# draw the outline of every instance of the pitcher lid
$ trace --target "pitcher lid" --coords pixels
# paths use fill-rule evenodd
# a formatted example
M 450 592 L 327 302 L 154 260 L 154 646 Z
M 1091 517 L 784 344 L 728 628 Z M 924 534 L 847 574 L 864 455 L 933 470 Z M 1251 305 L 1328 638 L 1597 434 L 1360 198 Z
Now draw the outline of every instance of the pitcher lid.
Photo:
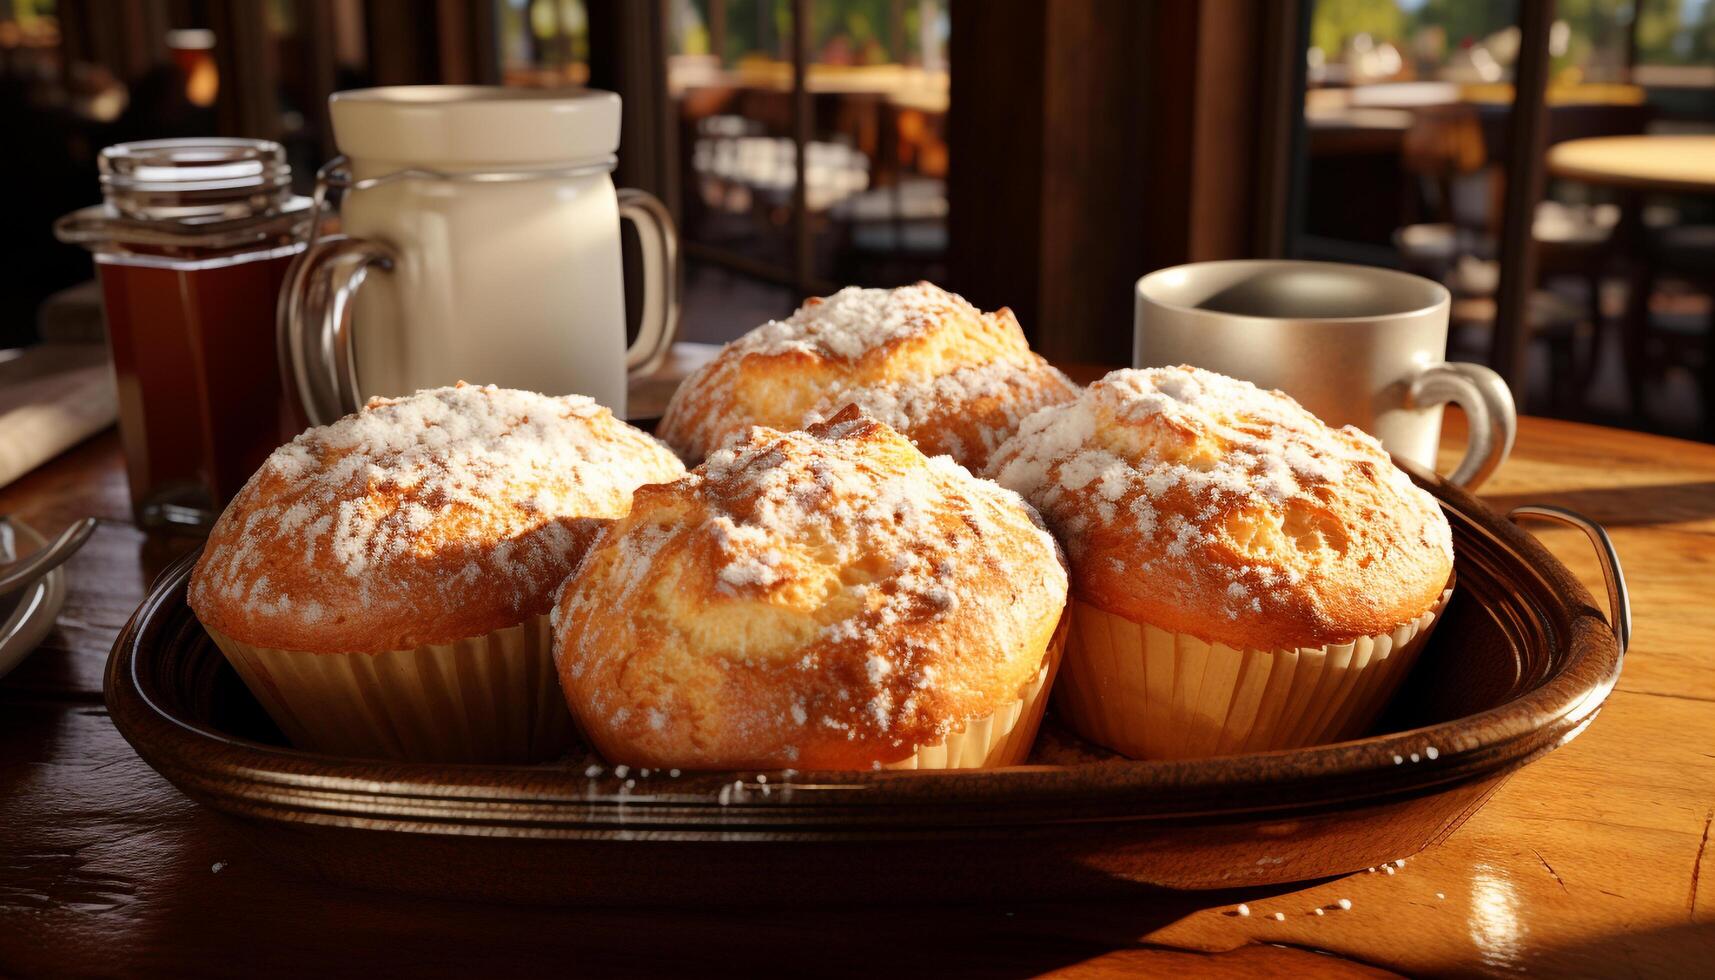
M 387 161 L 417 166 L 452 168 L 488 164 L 545 164 L 581 161 L 614 153 L 619 144 L 621 101 L 616 93 L 586 89 L 532 89 L 467 85 L 383 86 L 335 93 L 330 98 L 330 112 L 338 151 L 357 161 Z

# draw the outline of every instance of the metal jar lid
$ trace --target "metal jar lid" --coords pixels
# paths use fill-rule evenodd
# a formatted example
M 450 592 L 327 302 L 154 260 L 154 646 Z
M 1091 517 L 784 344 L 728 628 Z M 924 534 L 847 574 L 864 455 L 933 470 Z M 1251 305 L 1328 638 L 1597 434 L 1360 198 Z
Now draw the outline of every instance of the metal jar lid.
M 138 245 L 179 249 L 231 249 L 288 237 L 302 237 L 311 216 L 311 200 L 291 193 L 291 170 L 282 147 L 273 141 L 212 137 L 154 140 L 119 144 L 103 149 L 98 161 L 104 203 L 63 216 L 54 227 L 59 239 L 98 249 L 108 246 Z

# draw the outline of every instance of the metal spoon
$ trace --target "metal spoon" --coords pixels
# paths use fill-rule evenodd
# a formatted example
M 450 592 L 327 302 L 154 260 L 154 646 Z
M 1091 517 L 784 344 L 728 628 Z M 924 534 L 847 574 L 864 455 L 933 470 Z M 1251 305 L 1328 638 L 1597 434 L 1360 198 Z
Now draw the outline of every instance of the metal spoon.
M 81 547 L 90 537 L 98 523 L 96 518 L 84 518 L 71 525 L 43 549 L 9 564 L 0 565 L 0 597 L 29 585 L 61 564 Z M 0 523 L 5 523 L 8 519 L 0 515 Z

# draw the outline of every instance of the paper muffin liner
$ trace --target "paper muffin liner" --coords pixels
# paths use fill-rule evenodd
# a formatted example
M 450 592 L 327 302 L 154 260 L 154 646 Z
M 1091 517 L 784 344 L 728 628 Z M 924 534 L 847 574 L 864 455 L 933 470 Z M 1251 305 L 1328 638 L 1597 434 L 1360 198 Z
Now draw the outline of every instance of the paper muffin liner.
M 1047 646 L 1040 671 L 1016 699 L 987 716 L 967 722 L 962 729 L 950 733 L 938 743 L 918 746 L 911 755 L 882 767 L 891 770 L 927 770 L 996 768 L 1022 764 L 1030 753 L 1066 648 L 1072 618 L 1069 608 L 1062 616 Z
M 562 696 L 552 655 L 549 617 L 541 614 L 515 626 L 449 643 L 376 653 L 317 653 L 259 647 L 239 642 L 210 627 L 206 630 L 281 731 L 298 747 L 327 754 L 435 762 L 531 762 L 557 757 L 575 741 L 572 719 Z
M 1081 736 L 1130 757 L 1142 759 L 1184 759 L 1302 747 L 1353 738 L 1369 728 L 1410 671 L 1452 594 L 1451 582 L 1435 605 L 1418 617 L 1388 633 L 1324 647 L 1268 650 L 1235 648 L 1129 620 L 1074 598 L 1070 602 L 1071 633 L 1055 697 L 1059 716 Z

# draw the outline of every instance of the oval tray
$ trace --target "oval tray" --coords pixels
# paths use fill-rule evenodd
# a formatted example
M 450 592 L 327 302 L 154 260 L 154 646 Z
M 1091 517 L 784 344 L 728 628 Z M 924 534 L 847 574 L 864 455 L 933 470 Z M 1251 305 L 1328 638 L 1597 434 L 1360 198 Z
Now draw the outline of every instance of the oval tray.
M 534 766 L 412 764 L 321 756 L 288 748 L 185 605 L 192 555 L 163 573 L 117 640 L 106 678 L 106 700 L 116 725 L 144 759 L 191 798 L 244 821 L 263 851 L 323 876 L 369 887 L 521 901 L 698 902 L 1096 897 L 1143 890 L 1227 888 L 1290 882 L 1350 872 L 1415 853 L 1452 833 L 1515 770 L 1571 739 L 1590 722 L 1619 675 L 1622 647 L 1589 594 L 1565 567 L 1525 533 L 1444 481 L 1419 478 L 1446 508 L 1455 535 L 1456 594 L 1422 659 L 1371 737 L 1314 748 L 1186 762 L 1137 762 L 1103 756 L 1047 724 L 1030 766 L 998 771 L 934 773 L 616 773 L 588 758 Z

